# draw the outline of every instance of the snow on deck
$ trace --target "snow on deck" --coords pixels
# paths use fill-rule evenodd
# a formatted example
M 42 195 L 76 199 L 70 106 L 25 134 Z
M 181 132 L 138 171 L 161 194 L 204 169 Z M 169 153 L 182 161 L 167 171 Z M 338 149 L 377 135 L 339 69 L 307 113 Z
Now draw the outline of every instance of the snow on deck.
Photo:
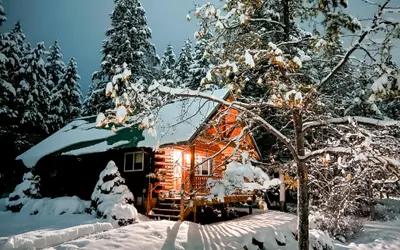
M 166 105 L 159 110 L 158 115 L 158 121 L 156 125 L 157 137 L 155 138 L 150 135 L 146 129 L 142 133 L 144 139 L 138 143 L 137 147 L 149 147 L 154 148 L 160 145 L 172 144 L 180 142 L 186 142 L 195 134 L 205 120 L 211 116 L 218 104 L 218 103 L 199 98 L 187 98 L 187 99 L 179 101 Z M 109 129 L 95 128 L 95 122 L 88 122 L 86 117 L 74 121 L 17 157 L 17 160 L 22 160 L 25 165 L 30 168 L 34 167 L 39 160 L 45 156 L 62 150 L 70 146 L 85 142 L 105 140 L 117 134 Z M 85 154 L 99 152 L 103 152 L 110 149 L 117 148 L 124 144 L 118 143 L 109 146 L 106 142 L 98 142 L 94 145 L 91 145 L 84 148 L 68 152 L 68 154 L 75 155 Z M 226 98 L 229 92 L 228 88 L 204 93 L 220 98 Z M 122 141 L 130 139 L 128 138 L 122 138 Z
M 253 238 L 254 237 L 264 242 L 265 249 L 274 250 L 289 250 L 296 249 L 296 242 L 292 234 L 292 230 L 296 225 L 296 217 L 292 215 L 279 212 L 268 211 L 260 214 L 247 216 L 234 220 L 217 223 L 209 225 L 201 225 L 189 222 L 157 221 L 148 221 L 93 235 L 65 243 L 53 248 L 54 249 L 75 249 L 80 248 L 97 250 L 126 249 L 144 249 L 148 250 L 157 249 L 222 249 L 243 249 L 243 245 L 250 246 Z M 278 246 L 276 239 L 287 242 L 285 246 Z

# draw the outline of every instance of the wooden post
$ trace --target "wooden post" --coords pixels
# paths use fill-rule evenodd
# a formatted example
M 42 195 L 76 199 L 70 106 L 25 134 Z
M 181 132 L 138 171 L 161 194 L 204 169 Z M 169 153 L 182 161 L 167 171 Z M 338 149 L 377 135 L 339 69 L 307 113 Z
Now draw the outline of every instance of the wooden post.
M 146 215 L 149 215 L 151 209 L 152 193 L 153 184 L 151 183 L 148 184 L 147 197 L 146 211 Z
M 190 173 L 189 180 L 190 186 L 189 190 L 190 196 L 190 200 L 192 200 L 193 196 L 193 194 L 192 194 L 194 190 L 195 182 L 195 147 L 196 146 L 192 145 L 190 147 Z
M 193 211 L 193 222 L 196 223 L 197 223 L 197 206 L 198 205 L 194 204 Z
M 286 199 L 285 194 L 286 194 L 285 191 L 284 174 L 282 170 L 280 168 L 279 173 L 279 177 L 281 182 L 280 187 L 280 198 L 281 210 L 284 211 L 285 209 L 285 197 Z
M 184 221 L 185 217 L 184 219 L 185 215 L 184 217 L 185 210 L 184 193 L 184 183 L 181 184 L 181 188 L 180 193 L 181 191 L 180 198 L 181 198 L 180 203 L 180 220 L 183 221 Z

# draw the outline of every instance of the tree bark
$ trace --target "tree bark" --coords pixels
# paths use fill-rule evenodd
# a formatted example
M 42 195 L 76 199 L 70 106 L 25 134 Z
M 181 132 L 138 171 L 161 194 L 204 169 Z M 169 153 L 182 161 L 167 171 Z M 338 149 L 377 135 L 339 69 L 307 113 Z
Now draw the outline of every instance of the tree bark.
M 284 27 L 285 40 L 287 43 L 290 39 L 290 18 L 289 1 L 291 0 L 282 0 L 283 9 Z
M 308 218 L 309 214 L 308 193 L 308 168 L 303 159 L 297 162 L 297 172 L 299 185 L 298 186 L 298 250 L 309 250 L 309 223 Z M 304 156 L 305 152 L 303 126 L 303 119 L 302 114 L 300 110 L 295 109 L 292 113 L 295 131 L 296 147 L 299 156 Z

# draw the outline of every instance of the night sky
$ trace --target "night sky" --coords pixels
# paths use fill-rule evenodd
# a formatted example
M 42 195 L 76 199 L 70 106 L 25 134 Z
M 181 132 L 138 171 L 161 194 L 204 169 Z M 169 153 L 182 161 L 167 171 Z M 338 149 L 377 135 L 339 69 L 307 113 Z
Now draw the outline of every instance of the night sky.
M 109 13 L 113 10 L 114 0 L 3 0 L 3 6 L 6 12 L 8 20 L 0 30 L 2 32 L 7 31 L 13 27 L 16 21 L 20 20 L 24 32 L 27 36 L 27 41 L 33 45 L 44 40 L 46 47 L 53 43 L 55 38 L 58 38 L 66 63 L 73 55 L 77 60 L 81 79 L 82 91 L 86 93 L 93 72 L 99 69 L 101 56 L 100 51 L 106 29 L 110 27 Z M 193 35 L 197 28 L 195 18 L 190 22 L 186 22 L 186 13 L 193 8 L 195 3 L 191 0 L 141 0 L 146 10 L 148 23 L 153 32 L 152 42 L 156 45 L 158 54 L 161 56 L 167 44 L 171 43 L 174 47 L 176 55 L 178 54 L 183 43 L 188 37 L 194 41 Z M 374 8 L 368 8 L 358 0 L 349 0 L 349 10 L 357 17 L 371 16 L 374 12 Z M 211 0 L 196 0 L 199 5 Z M 398 49 L 395 54 L 395 59 L 400 62 Z

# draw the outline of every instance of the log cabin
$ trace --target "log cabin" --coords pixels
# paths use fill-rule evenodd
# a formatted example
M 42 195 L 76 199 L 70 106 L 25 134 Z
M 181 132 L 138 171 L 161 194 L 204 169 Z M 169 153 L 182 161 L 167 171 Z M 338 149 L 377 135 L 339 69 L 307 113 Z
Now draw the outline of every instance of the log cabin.
M 253 199 L 253 195 L 239 193 L 226 198 L 222 201 L 209 196 L 208 181 L 221 179 L 227 164 L 235 157 L 240 157 L 240 152 L 245 151 L 250 153 L 251 158 L 259 160 L 260 153 L 254 140 L 246 129 L 247 124 L 243 119 L 239 119 L 239 114 L 236 110 L 209 100 L 198 98 L 187 98 L 178 100 L 162 107 L 158 113 L 158 121 L 156 126 L 157 136 L 151 135 L 146 129 L 142 130 L 137 126 L 115 126 L 111 124 L 103 127 L 96 127 L 96 116 L 79 118 L 17 157 L 27 168 L 32 168 L 41 178 L 41 193 L 43 197 L 55 197 L 76 195 L 82 199 L 89 199 L 100 173 L 111 159 L 116 163 L 129 188 L 135 196 L 135 205 L 139 211 L 145 213 L 149 216 L 161 219 L 175 219 L 186 220 L 191 213 L 192 220 L 196 221 L 197 208 L 201 206 L 235 202 L 246 202 Z M 234 101 L 233 97 L 227 88 L 208 93 L 225 100 Z

